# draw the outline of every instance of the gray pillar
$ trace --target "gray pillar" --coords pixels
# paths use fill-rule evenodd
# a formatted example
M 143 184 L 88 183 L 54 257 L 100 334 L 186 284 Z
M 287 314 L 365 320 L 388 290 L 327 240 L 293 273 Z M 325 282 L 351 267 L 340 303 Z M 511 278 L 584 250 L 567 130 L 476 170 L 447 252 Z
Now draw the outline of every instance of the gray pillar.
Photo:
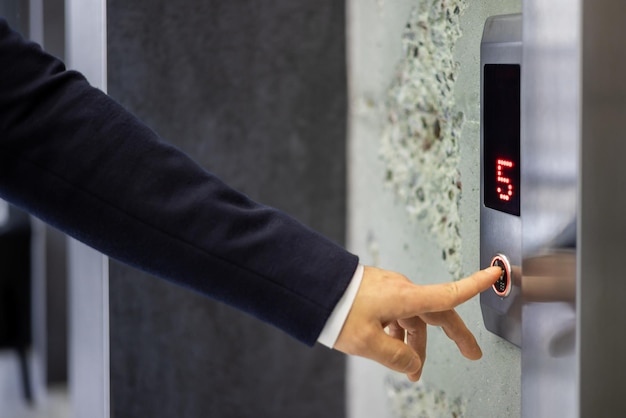
M 345 225 L 345 156 L 346 104 L 344 3 L 330 0 L 258 2 L 236 0 L 227 2 L 143 0 L 131 2 L 112 0 L 108 1 L 108 92 L 156 130 L 162 137 L 183 149 L 234 187 L 260 201 L 281 208 L 336 241 L 343 242 Z M 111 321 L 111 379 L 112 417 L 340 417 L 344 415 L 344 356 L 321 347 L 310 349 L 276 330 L 226 306 L 113 262 L 110 269 Z
M 579 241 L 582 245 L 579 252 L 578 308 L 579 312 L 578 331 L 580 417 L 596 416 L 600 417 L 613 416 L 623 411 L 626 339 L 622 325 L 626 320 L 626 283 L 619 272 L 626 249 L 626 198 L 622 191 L 626 177 L 624 129 L 626 114 L 626 83 L 623 75 L 626 70 L 626 57 L 623 40 L 626 35 L 626 5 L 622 2 L 582 0 L 582 87 L 581 153 Z

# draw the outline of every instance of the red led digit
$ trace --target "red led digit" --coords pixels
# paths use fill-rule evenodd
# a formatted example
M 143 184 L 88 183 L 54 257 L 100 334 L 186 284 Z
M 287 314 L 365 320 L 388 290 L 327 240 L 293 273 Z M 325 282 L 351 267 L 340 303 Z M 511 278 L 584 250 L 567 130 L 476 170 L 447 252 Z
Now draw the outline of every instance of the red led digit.
M 496 159 L 497 168 L 496 183 L 498 196 L 500 200 L 505 201 L 510 201 L 514 194 L 514 188 L 510 178 L 506 176 L 506 170 L 511 169 L 514 165 L 512 161 L 504 159 Z

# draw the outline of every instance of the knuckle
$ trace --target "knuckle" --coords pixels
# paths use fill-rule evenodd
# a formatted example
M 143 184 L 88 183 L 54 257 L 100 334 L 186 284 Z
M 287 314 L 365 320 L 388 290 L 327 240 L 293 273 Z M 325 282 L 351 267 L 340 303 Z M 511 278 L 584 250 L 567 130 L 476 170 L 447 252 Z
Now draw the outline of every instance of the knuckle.
M 371 350 L 372 342 L 376 337 L 376 332 L 370 327 L 364 327 L 359 329 L 353 341 L 351 349 L 352 353 L 357 355 L 366 356 Z
M 399 346 L 395 348 L 390 360 L 393 367 L 398 371 L 405 372 L 405 373 L 413 371 L 413 356 L 408 355 L 406 348 Z
M 457 282 L 450 282 L 447 287 L 448 293 L 452 301 L 457 302 L 460 298 L 460 290 L 459 286 Z

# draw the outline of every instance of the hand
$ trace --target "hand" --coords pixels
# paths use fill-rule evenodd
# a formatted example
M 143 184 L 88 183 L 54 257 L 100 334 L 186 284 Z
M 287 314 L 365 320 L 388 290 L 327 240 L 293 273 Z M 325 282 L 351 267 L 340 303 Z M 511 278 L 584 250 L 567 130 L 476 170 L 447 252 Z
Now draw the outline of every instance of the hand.
M 403 275 L 393 272 L 365 266 L 363 278 L 350 312 L 334 348 L 347 354 L 356 355 L 374 360 L 389 368 L 406 374 L 410 381 L 416 381 L 420 378 L 426 354 L 426 324 L 442 327 L 447 336 L 456 343 L 460 351 L 466 358 L 474 360 L 481 358 L 482 353 L 473 335 L 453 308 L 489 288 L 501 274 L 500 267 L 491 267 L 456 282 L 423 286 L 414 284 Z M 384 331 L 388 326 L 389 334 Z

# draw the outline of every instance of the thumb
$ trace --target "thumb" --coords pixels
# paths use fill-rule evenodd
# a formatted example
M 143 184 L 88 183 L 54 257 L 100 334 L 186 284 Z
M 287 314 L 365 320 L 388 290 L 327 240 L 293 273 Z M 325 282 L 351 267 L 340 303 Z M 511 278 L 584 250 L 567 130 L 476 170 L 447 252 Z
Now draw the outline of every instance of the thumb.
M 371 352 L 365 356 L 393 370 L 406 374 L 410 377 L 416 377 L 411 380 L 418 380 L 422 367 L 422 360 L 418 354 L 409 346 L 402 341 L 388 335 L 382 330 L 370 345 Z

